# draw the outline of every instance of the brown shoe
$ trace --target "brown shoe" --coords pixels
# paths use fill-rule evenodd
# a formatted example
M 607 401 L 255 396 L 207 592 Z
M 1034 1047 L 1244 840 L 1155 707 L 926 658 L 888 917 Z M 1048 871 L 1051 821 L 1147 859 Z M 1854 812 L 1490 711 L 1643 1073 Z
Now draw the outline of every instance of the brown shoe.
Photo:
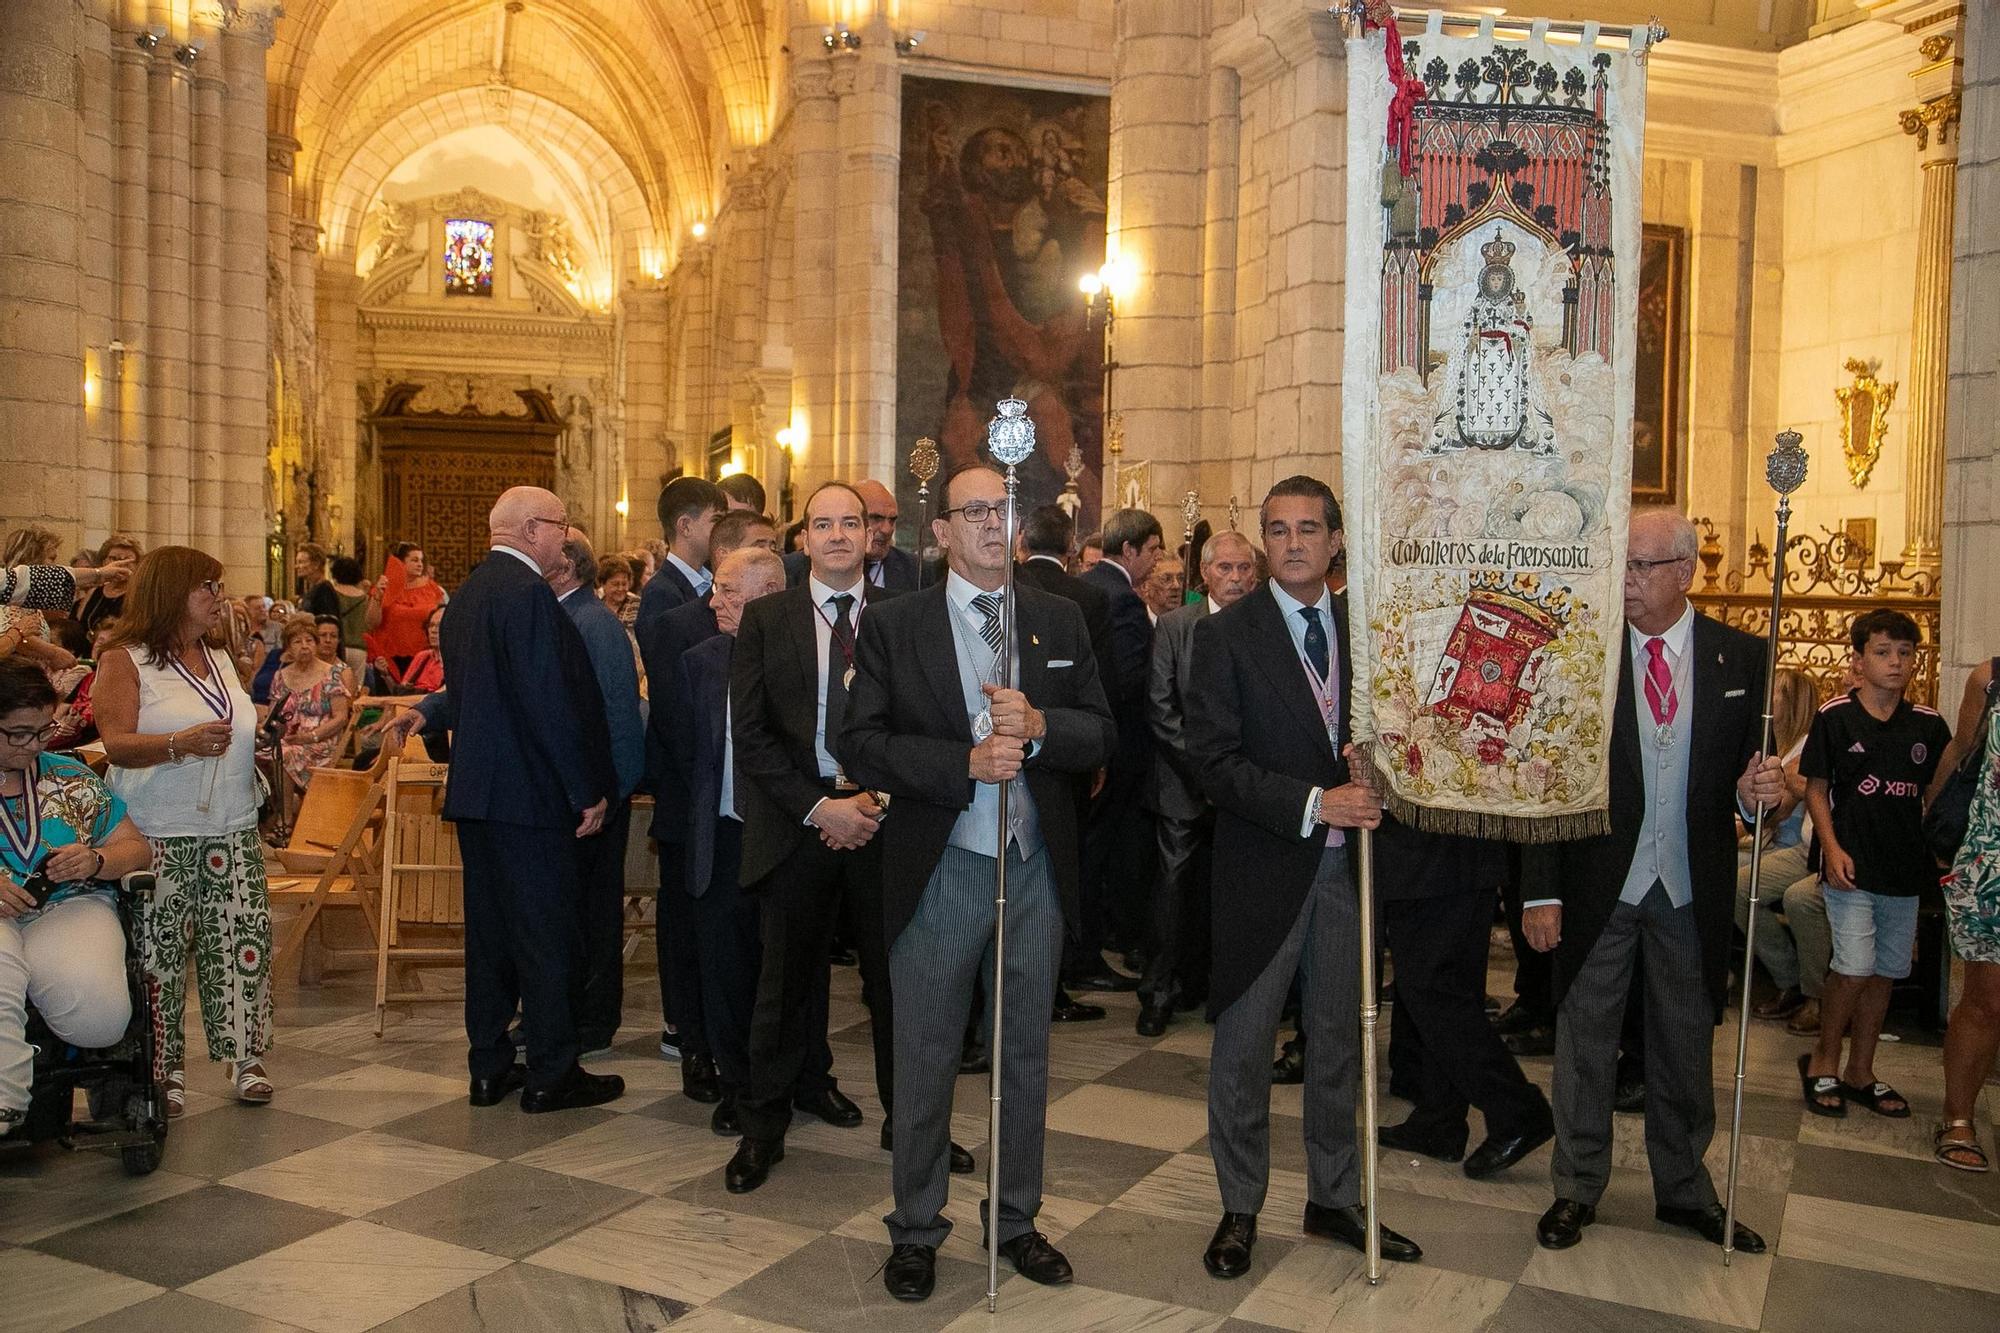
M 1818 999 L 1807 999 L 1786 1023 L 1786 1031 L 1795 1035 L 1817 1035 L 1820 1031 L 1820 1003 Z
M 1777 995 L 1755 1005 L 1752 1011 L 1754 1017 L 1763 1020 L 1786 1019 L 1798 1012 L 1807 1002 L 1807 998 L 1796 988 L 1788 988 Z

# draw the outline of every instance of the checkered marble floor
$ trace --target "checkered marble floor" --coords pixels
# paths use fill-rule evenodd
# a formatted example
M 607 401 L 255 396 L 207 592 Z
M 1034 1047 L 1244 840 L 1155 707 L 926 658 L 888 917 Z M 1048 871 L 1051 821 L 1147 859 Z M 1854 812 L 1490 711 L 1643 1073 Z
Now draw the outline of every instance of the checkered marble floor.
M 1596 1330 L 2000 1329 L 2000 1175 L 1966 1176 L 1932 1165 L 1927 1138 L 1941 1089 L 1936 1046 L 1912 1039 L 1885 1046 L 1878 1072 L 1913 1098 L 1913 1119 L 1813 1119 L 1801 1107 L 1793 1064 L 1804 1043 L 1771 1023 L 1754 1025 L 1740 1213 L 1772 1246 L 1725 1269 L 1715 1248 L 1654 1223 L 1639 1118 L 1619 1116 L 1615 1180 L 1583 1245 L 1558 1255 L 1536 1248 L 1533 1222 L 1549 1200 L 1547 1149 L 1488 1185 L 1430 1160 L 1384 1154 L 1382 1216 L 1425 1246 L 1426 1260 L 1366 1285 L 1355 1253 L 1300 1234 L 1304 1187 L 1299 1088 L 1273 1090 L 1273 1176 L 1253 1273 L 1232 1283 L 1207 1278 L 1199 1261 L 1219 1208 L 1204 1135 L 1208 1029 L 1185 1018 L 1159 1040 L 1134 1036 L 1132 997 L 1112 997 L 1109 1020 L 1054 1031 L 1043 1227 L 1074 1262 L 1077 1284 L 1052 1291 L 1009 1276 L 996 1318 L 986 1315 L 977 1215 L 983 1177 L 953 1178 L 954 1233 L 940 1256 L 936 1295 L 916 1307 L 889 1301 L 879 1283 L 890 1189 L 856 973 L 837 969 L 833 1021 L 838 1076 L 869 1118 L 859 1130 L 797 1125 L 783 1163 L 759 1192 L 732 1197 L 721 1181 L 733 1144 L 708 1132 L 709 1109 L 680 1096 L 678 1069 L 657 1058 L 651 967 L 630 977 L 626 1041 L 593 1067 L 625 1076 L 630 1092 L 611 1107 L 536 1117 L 466 1106 L 461 1032 L 451 1005 L 405 1010 L 377 1040 L 364 981 L 351 975 L 280 995 L 281 1041 L 268 1062 L 280 1093 L 268 1109 L 233 1104 L 217 1066 L 192 1066 L 190 1106 L 156 1175 L 128 1180 L 114 1159 L 45 1147 L 0 1164 L 0 1330 L 584 1330 L 1149 1330 Z M 956 1137 L 985 1162 L 985 1079 L 961 1079 Z M 1726 1088 L 1733 1062 L 1733 1021 L 1717 1042 L 1717 1088 Z M 1719 1134 L 1710 1162 L 1720 1183 L 1728 1145 Z M 1490 985 L 1506 989 L 1504 945 Z M 1387 1123 L 1408 1109 L 1385 1100 Z

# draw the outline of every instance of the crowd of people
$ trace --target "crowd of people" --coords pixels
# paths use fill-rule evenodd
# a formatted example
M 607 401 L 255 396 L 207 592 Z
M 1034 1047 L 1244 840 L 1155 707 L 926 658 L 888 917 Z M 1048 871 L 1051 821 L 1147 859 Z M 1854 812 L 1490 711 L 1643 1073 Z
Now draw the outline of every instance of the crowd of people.
M 585 1065 L 613 1045 L 623 1014 L 625 864 L 635 797 L 651 797 L 648 838 L 659 854 L 660 1052 L 735 1147 L 724 1184 L 746 1194 L 780 1170 L 795 1115 L 855 1128 L 865 1116 L 836 1080 L 827 1029 L 833 960 L 859 966 L 894 1193 L 884 1285 L 904 1301 L 931 1294 L 951 1175 L 975 1169 L 951 1133 L 954 1080 L 999 1064 L 1003 1105 L 1000 1190 L 981 1220 L 1022 1275 L 1068 1283 L 1071 1264 L 1038 1228 L 1051 1024 L 1106 1021 L 1094 994 L 1137 990 L 1139 1035 L 1213 1023 L 1207 1109 L 1221 1215 L 1201 1262 L 1217 1280 L 1250 1272 L 1270 1175 L 1271 1084 L 1302 1082 L 1307 1235 L 1365 1248 L 1357 1117 L 1359 947 L 1354 839 L 1370 830 L 1393 1003 L 1390 1087 L 1413 1107 L 1380 1141 L 1493 1180 L 1553 1139 L 1553 1196 L 1536 1235 L 1551 1250 L 1580 1242 L 1610 1180 L 1614 1113 L 1643 1112 L 1658 1219 L 1742 1251 L 1764 1248 L 1751 1226 L 1727 1223 L 1704 1159 L 1716 1125 L 1713 1043 L 1752 908 L 1745 839 L 1764 828 L 1755 960 L 1769 976 L 1754 1015 L 1814 1042 L 1797 1057 L 1803 1107 L 1817 1116 L 1912 1114 L 1873 1063 L 1896 981 L 1909 975 L 1923 903 L 1941 904 L 1966 981 L 1948 1033 L 1938 1162 L 1988 1171 L 1972 1108 L 2000 1044 L 2000 660 L 1969 679 L 1955 724 L 1905 697 L 1921 635 L 1899 611 L 1857 616 L 1846 688 L 1823 701 L 1802 672 L 1777 677 L 1771 754 L 1762 745 L 1765 644 L 1694 610 L 1695 529 L 1678 512 L 1635 511 L 1630 531 L 1607 835 L 1528 848 L 1426 831 L 1393 819 L 1351 748 L 1341 506 L 1328 486 L 1300 475 L 1270 488 L 1253 534 L 1199 530 L 1175 552 L 1150 512 L 1114 509 L 1087 535 L 1056 505 L 1023 514 L 1011 545 L 1004 478 L 975 465 L 952 474 L 918 551 L 901 547 L 895 491 L 875 480 L 821 484 L 782 530 L 754 477 L 674 478 L 658 496 L 659 541 L 602 556 L 552 492 L 515 487 L 490 512 L 491 551 L 447 597 L 418 546 L 398 545 L 372 582 L 353 558 L 299 547 L 292 599 L 230 598 L 211 555 L 114 537 L 62 567 L 54 534 L 29 528 L 8 538 L 0 610 L 0 1133 L 27 1105 L 26 1003 L 66 1041 L 100 1044 L 129 1021 L 111 882 L 150 867 L 161 884 L 139 927 L 169 1113 L 186 1102 L 181 1014 L 192 964 L 208 1050 L 246 1103 L 271 1101 L 271 926 L 260 831 L 267 771 L 302 791 L 374 692 L 423 696 L 376 731 L 385 746 L 418 734 L 451 764 L 445 804 L 464 862 L 469 1101 L 537 1113 L 615 1101 L 624 1084 Z M 1489 937 L 1501 920 L 1516 941 L 1515 1003 L 1496 1018 L 1486 995 Z M 996 869 L 1007 883 L 1003 1001 L 992 1004 Z M 1378 1221 L 1383 1257 L 1416 1262 L 1421 1245 Z M 1555 1056 L 1548 1095 L 1521 1071 L 1522 1054 Z M 69 752 L 101 744 L 102 778 Z

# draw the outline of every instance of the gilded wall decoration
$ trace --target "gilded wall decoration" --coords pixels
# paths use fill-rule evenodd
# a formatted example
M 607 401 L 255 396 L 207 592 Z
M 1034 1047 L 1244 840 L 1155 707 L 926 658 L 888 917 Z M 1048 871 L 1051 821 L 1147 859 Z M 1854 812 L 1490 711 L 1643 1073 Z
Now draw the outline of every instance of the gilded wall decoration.
M 1875 377 L 1878 364 L 1849 358 L 1842 369 L 1852 377 L 1850 384 L 1834 390 L 1838 402 L 1842 449 L 1851 483 L 1857 488 L 1865 488 L 1880 454 L 1886 436 L 1888 411 L 1894 400 L 1899 386 L 1896 382 L 1884 383 Z

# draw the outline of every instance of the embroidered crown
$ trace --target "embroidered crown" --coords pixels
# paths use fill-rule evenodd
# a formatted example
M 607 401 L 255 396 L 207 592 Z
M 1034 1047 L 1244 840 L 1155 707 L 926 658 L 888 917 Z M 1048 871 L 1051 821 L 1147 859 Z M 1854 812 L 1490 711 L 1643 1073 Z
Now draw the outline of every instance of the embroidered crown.
M 1494 240 L 1481 247 L 1481 254 L 1487 265 L 1496 266 L 1509 264 L 1516 251 L 1515 245 L 1503 239 L 1497 228 Z

